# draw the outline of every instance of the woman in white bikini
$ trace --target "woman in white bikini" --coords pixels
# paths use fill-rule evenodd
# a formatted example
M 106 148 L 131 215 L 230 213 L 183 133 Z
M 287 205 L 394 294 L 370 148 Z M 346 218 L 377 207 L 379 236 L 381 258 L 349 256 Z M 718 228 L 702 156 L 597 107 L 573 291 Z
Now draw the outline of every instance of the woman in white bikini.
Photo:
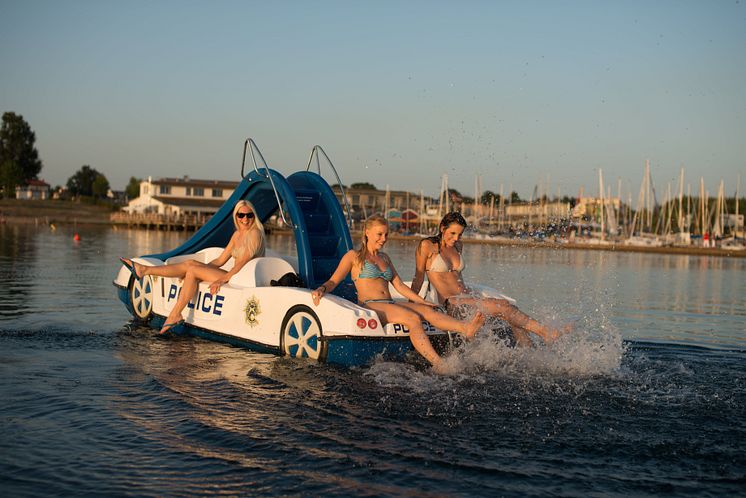
M 119 258 L 138 280 L 147 275 L 183 278 L 183 285 L 176 302 L 159 333 L 163 333 L 184 322 L 181 313 L 196 292 L 199 282 L 210 281 L 209 291 L 213 294 L 217 293 L 220 287 L 228 282 L 249 261 L 255 257 L 264 256 L 265 248 L 264 229 L 251 203 L 243 200 L 237 202 L 233 212 L 233 220 L 236 230 L 220 256 L 208 263 L 203 263 L 193 260 L 189 260 L 178 263 L 159 266 L 148 266 L 123 258 Z M 220 269 L 232 256 L 235 260 L 233 267 L 228 271 Z
M 414 347 L 433 367 L 436 372 L 443 373 L 445 368 L 443 361 L 431 344 L 421 323 L 424 319 L 440 329 L 460 332 L 468 339 L 473 338 L 485 320 L 483 313 L 477 313 L 470 322 L 461 321 L 439 311 L 405 285 L 395 270 L 389 257 L 381 250 L 387 239 L 388 231 L 387 221 L 379 216 L 372 216 L 366 220 L 360 251 L 350 250 L 343 256 L 336 270 L 329 280 L 312 292 L 313 304 L 318 305 L 322 296 L 332 291 L 350 272 L 356 288 L 360 305 L 376 311 L 383 322 L 401 323 L 409 329 L 410 339 Z M 412 302 L 393 301 L 389 290 L 389 282 L 402 295 Z
M 416 271 L 412 284 L 412 289 L 415 293 L 419 292 L 424 281 L 425 273 L 437 292 L 441 303 L 445 306 L 448 313 L 454 316 L 461 307 L 474 307 L 484 311 L 489 315 L 501 318 L 511 325 L 516 344 L 526 346 L 532 344 L 527 332 L 535 333 L 547 342 L 555 341 L 562 333 L 541 324 L 504 299 L 476 297 L 469 294 L 469 290 L 463 281 L 462 272 L 466 266 L 461 255 L 463 246 L 461 239 L 467 223 L 460 213 L 452 212 L 445 215 L 439 225 L 438 235 L 421 240 L 416 251 Z

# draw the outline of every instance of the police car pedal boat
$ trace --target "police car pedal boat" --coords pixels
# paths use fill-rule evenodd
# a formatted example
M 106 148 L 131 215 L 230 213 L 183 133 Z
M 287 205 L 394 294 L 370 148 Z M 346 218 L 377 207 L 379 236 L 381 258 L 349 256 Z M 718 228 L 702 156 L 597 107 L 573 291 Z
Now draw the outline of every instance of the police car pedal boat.
M 253 140 L 247 139 L 244 146 L 244 161 L 248 149 L 255 167 L 246 176 L 242 165 L 241 182 L 217 213 L 185 243 L 169 252 L 133 258 L 136 262 L 153 266 L 175 263 L 188 259 L 210 262 L 220 254 L 233 233 L 232 209 L 239 200 L 244 199 L 252 203 L 262 223 L 275 215 L 291 228 L 296 242 L 297 258 L 282 258 L 268 249 L 267 256 L 251 260 L 215 295 L 208 292 L 209 283 L 201 282 L 195 295 L 183 313 L 185 320 L 174 332 L 225 342 L 262 352 L 268 352 L 348 366 L 368 364 L 379 355 L 388 359 L 402 359 L 412 348 L 407 328 L 392 322 L 383 326 L 376 312 L 358 305 L 354 286 L 349 277 L 315 307 L 312 302 L 310 289 L 316 288 L 330 277 L 342 256 L 353 247 L 348 226 L 349 212 L 344 191 L 347 220 L 333 190 L 322 177 L 319 159 L 323 156 L 341 186 L 336 170 L 321 147 L 314 146 L 306 170 L 296 172 L 287 177 L 268 167 Z M 181 282 L 178 278 L 148 276 L 138 279 L 122 265 L 114 282 L 119 298 L 138 321 L 159 329 L 175 303 L 181 288 Z M 425 329 L 438 350 L 450 345 L 450 335 L 424 322 Z M 290 272 L 296 273 L 308 288 L 273 286 L 269 283 Z M 426 298 L 438 302 L 434 290 Z M 234 262 L 231 258 L 222 268 L 228 270 Z M 319 172 L 309 171 L 314 160 Z M 257 165 L 257 155 L 263 166 Z

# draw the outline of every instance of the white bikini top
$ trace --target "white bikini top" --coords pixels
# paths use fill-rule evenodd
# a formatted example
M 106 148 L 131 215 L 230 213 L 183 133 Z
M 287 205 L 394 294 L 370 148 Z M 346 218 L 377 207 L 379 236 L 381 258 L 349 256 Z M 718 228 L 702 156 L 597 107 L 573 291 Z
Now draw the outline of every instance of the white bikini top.
M 465 268 L 465 264 L 460 254 L 459 255 L 459 263 L 457 267 L 451 268 L 448 265 L 439 252 L 432 260 L 430 268 L 426 271 L 439 272 L 462 272 Z

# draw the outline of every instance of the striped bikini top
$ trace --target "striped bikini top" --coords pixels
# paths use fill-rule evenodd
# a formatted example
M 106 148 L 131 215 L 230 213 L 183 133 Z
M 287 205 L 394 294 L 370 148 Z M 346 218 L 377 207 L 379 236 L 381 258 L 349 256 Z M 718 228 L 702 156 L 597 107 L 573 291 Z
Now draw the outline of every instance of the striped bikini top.
M 372 263 L 366 259 L 361 270 L 358 275 L 358 279 L 369 279 L 382 278 L 387 281 L 391 282 L 393 278 L 393 272 L 389 266 L 383 271 L 376 265 Z

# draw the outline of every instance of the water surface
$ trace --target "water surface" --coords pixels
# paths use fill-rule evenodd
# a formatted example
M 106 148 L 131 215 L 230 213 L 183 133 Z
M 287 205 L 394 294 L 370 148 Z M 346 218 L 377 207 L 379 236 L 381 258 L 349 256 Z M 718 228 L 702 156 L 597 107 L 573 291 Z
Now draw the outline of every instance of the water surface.
M 467 279 L 505 290 L 526 311 L 549 323 L 575 323 L 576 333 L 555 347 L 513 351 L 485 337 L 450 358 L 460 373 L 444 379 L 417 365 L 380 362 L 360 369 L 344 369 L 257 353 L 193 338 L 159 338 L 131 323 L 111 284 L 117 268 L 117 256 L 157 252 L 178 245 L 183 234 L 77 227 L 83 241 L 74 244 L 71 228 L 48 229 L 0 225 L 0 489 L 5 496 L 102 494 L 163 495 L 267 494 L 402 495 L 698 495 L 742 494 L 746 480 L 745 363 L 746 259 L 521 248 L 467 244 Z M 412 278 L 414 244 L 392 241 L 386 246 L 404 279 Z M 282 252 L 292 253 L 292 240 L 274 236 L 269 245 Z

